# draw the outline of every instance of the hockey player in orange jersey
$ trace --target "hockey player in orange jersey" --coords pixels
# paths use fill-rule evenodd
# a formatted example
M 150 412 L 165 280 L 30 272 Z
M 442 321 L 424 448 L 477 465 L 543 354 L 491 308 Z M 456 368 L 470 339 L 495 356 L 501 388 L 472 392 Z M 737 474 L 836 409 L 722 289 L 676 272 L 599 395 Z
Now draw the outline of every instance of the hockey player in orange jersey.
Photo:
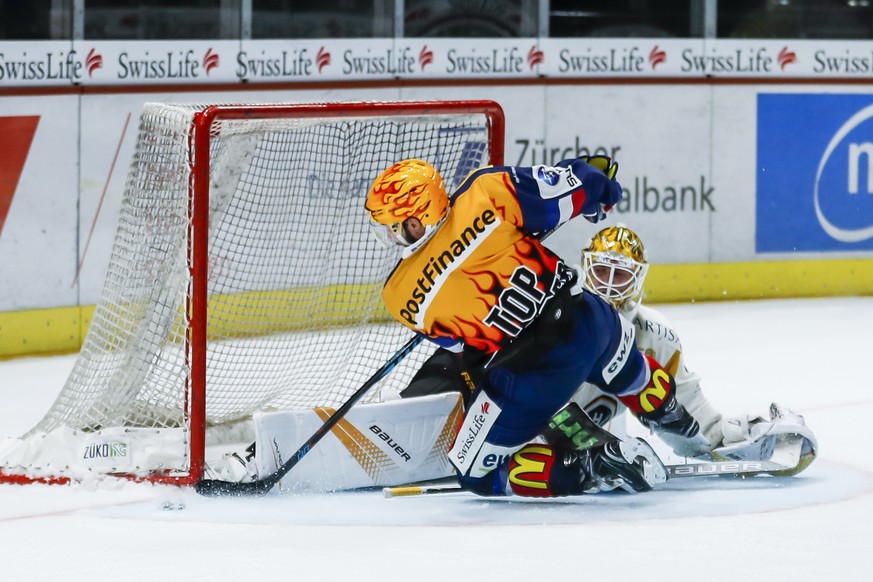
M 476 379 L 477 388 L 449 457 L 464 488 L 483 495 L 559 496 L 595 492 L 620 487 L 630 491 L 644 491 L 666 479 L 664 466 L 645 440 L 629 439 L 582 451 L 528 444 L 585 381 L 629 404 L 646 406 L 641 415 L 654 423 L 664 415 L 687 414 L 675 400 L 670 373 L 635 349 L 634 329 L 607 301 L 583 289 L 577 273 L 541 243 L 538 236 L 579 215 L 597 223 L 621 197 L 622 190 L 615 178 L 617 164 L 605 157 L 565 159 L 554 166 L 483 168 L 472 173 L 449 198 L 437 169 L 422 160 L 403 160 L 384 171 L 372 184 L 365 205 L 378 238 L 404 247 L 402 258 L 386 282 L 383 295 L 388 310 L 398 321 L 464 359 L 470 368 L 484 370 Z

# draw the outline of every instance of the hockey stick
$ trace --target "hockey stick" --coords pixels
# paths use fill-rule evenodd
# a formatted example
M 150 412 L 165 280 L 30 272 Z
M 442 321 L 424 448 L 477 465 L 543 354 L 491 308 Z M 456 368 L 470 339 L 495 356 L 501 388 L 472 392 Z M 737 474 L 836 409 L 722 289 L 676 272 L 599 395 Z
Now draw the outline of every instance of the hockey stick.
M 729 477 L 742 478 L 762 475 L 777 476 L 787 471 L 791 471 L 795 468 L 771 461 L 720 461 L 718 462 L 705 462 L 671 465 L 666 466 L 668 478 L 707 477 Z M 464 491 L 459 484 L 425 485 L 407 484 L 402 486 L 386 487 L 382 489 L 383 496 L 387 498 L 445 494 L 456 493 Z
M 666 466 L 668 478 L 707 477 L 732 477 L 741 478 L 762 475 L 769 475 L 773 476 L 793 469 L 772 461 L 724 461 L 722 462 L 706 462 L 670 465 Z M 463 492 L 463 488 L 459 484 L 437 485 L 423 485 L 409 484 L 401 486 L 387 487 L 382 488 L 383 496 L 387 498 L 445 494 Z
M 205 496 L 250 496 L 265 495 L 323 438 L 374 385 L 387 376 L 424 338 L 420 335 L 416 334 L 357 390 L 332 416 L 325 421 L 301 447 L 274 472 L 261 479 L 249 482 L 235 482 L 211 479 L 201 479 L 195 486 L 195 492 Z
M 410 485 L 387 487 L 382 488 L 383 496 L 387 498 L 429 495 L 433 495 L 462 492 L 464 491 L 461 486 L 457 484 L 451 485 Z
M 674 478 L 700 476 L 718 476 L 749 477 L 758 475 L 779 476 L 792 476 L 803 469 L 804 438 L 799 435 L 788 433 L 767 437 L 774 439 L 772 444 L 773 452 L 768 460 L 732 460 L 692 463 L 667 467 L 669 477 Z
M 749 477 L 759 475 L 769 475 L 773 476 L 786 471 L 792 471 L 795 467 L 789 467 L 773 461 L 717 461 L 715 462 L 705 462 L 671 465 L 666 466 L 669 478 L 702 477 L 724 476 L 729 477 Z

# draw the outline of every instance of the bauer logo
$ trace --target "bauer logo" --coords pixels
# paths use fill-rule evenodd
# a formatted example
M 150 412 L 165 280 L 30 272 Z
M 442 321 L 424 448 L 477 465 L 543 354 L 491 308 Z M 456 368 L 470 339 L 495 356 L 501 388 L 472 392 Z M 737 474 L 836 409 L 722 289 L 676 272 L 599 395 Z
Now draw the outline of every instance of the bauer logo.
M 760 94 L 758 98 L 756 224 L 756 252 L 809 252 L 866 250 L 873 249 L 873 99 L 868 95 L 782 94 Z

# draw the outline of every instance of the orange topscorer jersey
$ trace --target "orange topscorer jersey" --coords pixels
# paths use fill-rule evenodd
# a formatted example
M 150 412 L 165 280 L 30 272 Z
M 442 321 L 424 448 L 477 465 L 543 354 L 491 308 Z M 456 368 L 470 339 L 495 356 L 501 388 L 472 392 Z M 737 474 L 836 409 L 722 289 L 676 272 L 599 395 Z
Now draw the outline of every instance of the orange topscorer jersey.
M 399 263 L 386 282 L 383 295 L 388 310 L 397 320 L 446 348 L 457 352 L 465 345 L 488 354 L 502 348 L 538 315 L 549 298 L 573 277 L 573 271 L 537 240 L 533 233 L 542 233 L 580 214 L 595 214 L 599 208 L 600 195 L 608 186 L 608 178 L 581 159 L 573 159 L 551 166 L 485 168 L 472 173 L 452 196 L 451 207 L 445 220 L 420 247 L 411 246 L 412 254 Z

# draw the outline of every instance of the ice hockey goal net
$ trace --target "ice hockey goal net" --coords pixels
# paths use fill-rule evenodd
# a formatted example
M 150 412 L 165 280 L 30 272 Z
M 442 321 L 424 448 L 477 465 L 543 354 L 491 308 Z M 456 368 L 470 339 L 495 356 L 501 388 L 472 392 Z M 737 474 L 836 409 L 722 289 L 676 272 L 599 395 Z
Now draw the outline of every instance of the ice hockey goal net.
M 136 147 L 127 178 L 116 235 L 102 293 L 78 359 L 59 396 L 44 418 L 24 436 L 0 442 L 0 482 L 83 480 L 91 476 L 118 475 L 159 482 L 192 483 L 200 479 L 209 447 L 249 437 L 233 433 L 255 412 L 340 405 L 409 338 L 409 331 L 389 321 L 381 301 L 381 285 L 399 257 L 399 249 L 383 248 L 371 234 L 363 204 L 370 183 L 381 171 L 402 158 L 419 157 L 436 165 L 451 191 L 475 167 L 502 163 L 504 131 L 502 110 L 494 101 L 454 101 L 203 106 L 151 103 L 142 110 Z M 401 390 L 428 354 L 424 344 L 361 402 L 375 401 L 383 390 Z

